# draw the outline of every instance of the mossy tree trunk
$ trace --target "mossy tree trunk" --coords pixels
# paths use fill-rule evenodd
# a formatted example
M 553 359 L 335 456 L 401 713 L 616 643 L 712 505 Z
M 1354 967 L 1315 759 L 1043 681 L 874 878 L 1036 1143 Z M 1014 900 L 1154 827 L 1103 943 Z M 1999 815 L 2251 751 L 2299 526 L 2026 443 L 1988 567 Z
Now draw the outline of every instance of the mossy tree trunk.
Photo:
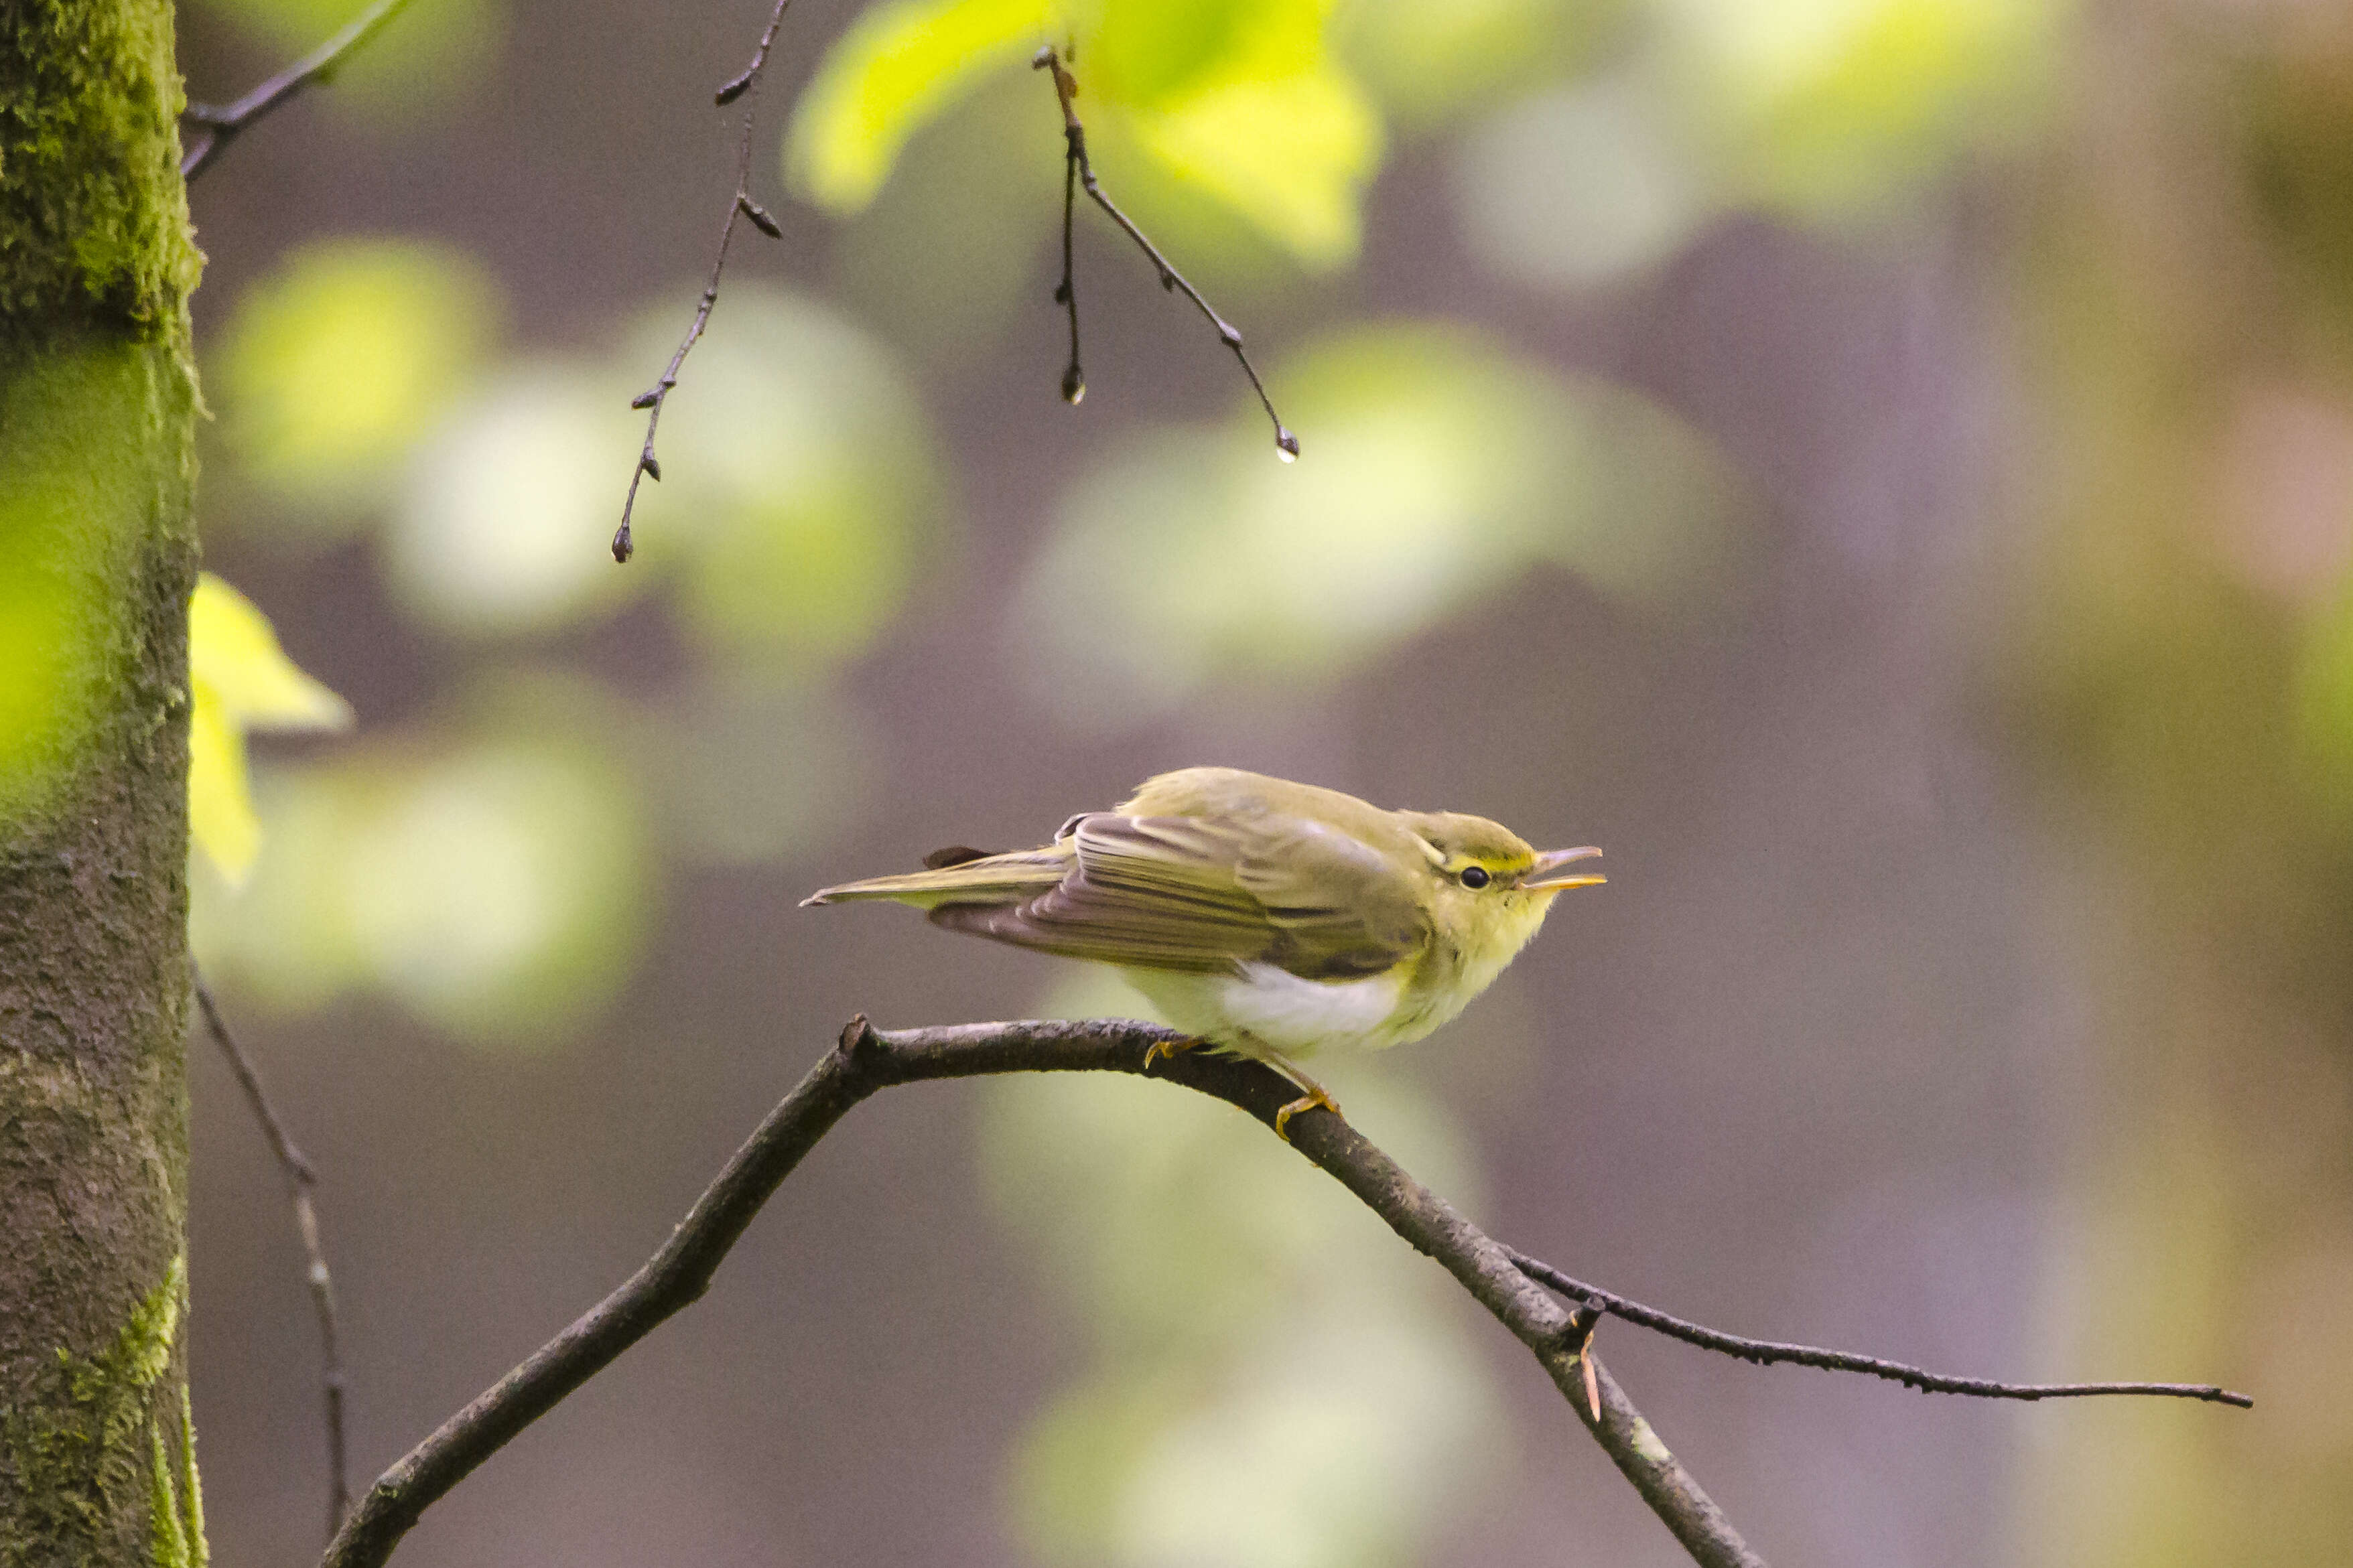
M 195 556 L 191 511 L 194 388 L 185 305 L 200 263 L 188 231 L 175 121 L 180 96 L 167 0 L 0 0 L 0 1565 L 196 1563 L 204 1555 L 180 1328 L 185 1307 L 185 942 L 186 613 Z

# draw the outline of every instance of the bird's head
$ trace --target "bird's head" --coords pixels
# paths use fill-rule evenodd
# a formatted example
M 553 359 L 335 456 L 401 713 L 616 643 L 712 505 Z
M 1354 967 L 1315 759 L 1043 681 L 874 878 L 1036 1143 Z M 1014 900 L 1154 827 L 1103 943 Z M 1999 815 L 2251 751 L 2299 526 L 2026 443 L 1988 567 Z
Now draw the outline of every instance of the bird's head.
M 1601 884 L 1607 879 L 1586 866 L 1602 852 L 1591 846 L 1540 852 L 1502 825 L 1482 817 L 1452 813 L 1400 813 L 1404 822 L 1419 840 L 1427 868 L 1424 900 L 1437 927 L 1457 945 L 1472 952 L 1500 945 L 1506 959 L 1533 936 L 1556 894 L 1570 889 Z

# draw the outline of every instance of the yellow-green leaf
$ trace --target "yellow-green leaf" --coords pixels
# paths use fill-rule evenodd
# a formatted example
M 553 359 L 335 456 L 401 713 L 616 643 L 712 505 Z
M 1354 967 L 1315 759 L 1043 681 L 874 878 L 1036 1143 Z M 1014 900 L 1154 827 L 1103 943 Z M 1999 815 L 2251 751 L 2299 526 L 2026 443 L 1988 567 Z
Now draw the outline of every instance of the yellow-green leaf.
M 1378 168 L 1384 141 L 1381 119 L 1354 79 L 1319 61 L 1308 69 L 1280 77 L 1242 76 L 1221 81 L 1173 104 L 1133 112 L 1141 142 L 1175 175 L 1214 195 L 1311 267 L 1328 268 L 1353 259 L 1360 240 L 1361 191 Z
M 306 528 L 332 528 L 382 497 L 400 474 L 414 446 L 446 415 L 451 386 L 465 384 L 485 353 L 495 312 L 492 286 L 464 253 L 412 241 L 341 239 L 302 247 L 242 297 L 226 335 L 219 364 L 225 434 L 248 473 L 292 500 Z
M 1082 90 L 1079 111 L 1109 145 L 1140 146 L 1166 174 L 1224 205 L 1313 268 L 1345 262 L 1358 247 L 1361 194 L 1382 158 L 1385 128 L 1370 97 L 1337 62 L 1329 45 L 1330 0 L 1103 0 L 1099 5 L 1039 0 L 886 0 L 870 8 L 828 55 L 797 108 L 786 147 L 793 181 L 805 196 L 839 215 L 859 212 L 875 196 L 913 134 L 964 100 L 987 74 L 1018 63 L 1043 41 L 1069 48 Z M 1007 148 L 1007 157 L 1052 156 L 1060 150 L 1050 89 L 1041 80 L 1035 146 Z
M 353 713 L 343 700 L 297 668 L 285 655 L 269 621 L 249 600 L 212 574 L 202 574 L 190 606 L 190 824 L 194 840 L 232 884 L 243 881 L 259 848 L 259 827 L 251 805 L 244 737 L 248 730 L 335 730 L 349 726 Z
M 832 49 L 797 106 L 787 138 L 787 162 L 795 185 L 809 199 L 838 215 L 859 211 L 879 192 L 905 142 L 913 133 L 969 93 L 988 72 L 1012 63 L 1044 39 L 1060 9 L 1054 0 L 897 0 L 870 8 Z

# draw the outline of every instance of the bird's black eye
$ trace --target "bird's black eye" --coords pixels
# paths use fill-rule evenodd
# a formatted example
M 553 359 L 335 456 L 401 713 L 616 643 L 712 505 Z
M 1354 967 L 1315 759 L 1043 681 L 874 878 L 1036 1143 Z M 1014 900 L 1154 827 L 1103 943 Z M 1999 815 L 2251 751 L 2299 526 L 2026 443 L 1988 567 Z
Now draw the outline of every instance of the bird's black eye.
M 1463 868 L 1460 875 L 1461 885 L 1473 889 L 1482 889 L 1489 885 L 1491 876 L 1482 867 L 1472 865 Z

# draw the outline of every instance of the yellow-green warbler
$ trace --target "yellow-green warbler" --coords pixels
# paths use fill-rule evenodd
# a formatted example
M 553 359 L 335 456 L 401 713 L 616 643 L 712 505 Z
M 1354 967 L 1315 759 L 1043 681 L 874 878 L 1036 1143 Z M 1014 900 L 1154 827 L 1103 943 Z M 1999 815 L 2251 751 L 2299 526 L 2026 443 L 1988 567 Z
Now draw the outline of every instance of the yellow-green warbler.
M 1591 846 L 1540 853 L 1496 822 L 1461 814 L 1382 810 L 1346 794 L 1227 768 L 1198 767 L 1155 776 L 1115 810 L 1074 815 L 1045 847 L 1002 854 L 955 847 L 926 857 L 926 870 L 822 889 L 807 904 L 887 899 L 925 909 L 935 924 L 1032 949 L 1113 965 L 1195 1042 L 1267 1062 L 1304 1091 L 1278 1114 L 1278 1132 L 1301 1110 L 1339 1107 L 1296 1063 L 1321 1051 L 1375 1049 L 1417 1040 L 1450 1020 L 1493 982 L 1538 930 L 1556 892 L 1605 880 L 1580 868 L 1601 852 Z

